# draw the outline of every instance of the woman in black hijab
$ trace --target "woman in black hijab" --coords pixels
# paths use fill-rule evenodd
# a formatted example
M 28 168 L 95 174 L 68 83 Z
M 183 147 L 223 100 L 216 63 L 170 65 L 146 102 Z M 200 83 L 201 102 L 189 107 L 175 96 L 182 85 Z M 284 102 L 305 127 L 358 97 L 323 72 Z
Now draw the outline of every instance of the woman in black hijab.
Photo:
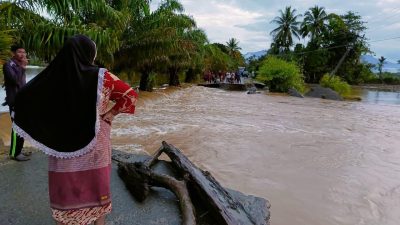
M 94 222 L 98 224 L 104 224 L 105 215 L 111 211 L 110 179 L 111 161 L 110 128 L 113 117 L 119 113 L 134 113 L 137 96 L 133 89 L 103 68 L 99 68 L 93 64 L 96 56 L 96 46 L 94 42 L 84 35 L 77 35 L 68 39 L 63 47 L 48 67 L 28 83 L 19 93 L 16 98 L 14 121 L 13 126 L 18 134 L 28 140 L 36 147 L 49 155 L 49 185 L 50 203 L 55 220 L 60 224 L 88 224 Z

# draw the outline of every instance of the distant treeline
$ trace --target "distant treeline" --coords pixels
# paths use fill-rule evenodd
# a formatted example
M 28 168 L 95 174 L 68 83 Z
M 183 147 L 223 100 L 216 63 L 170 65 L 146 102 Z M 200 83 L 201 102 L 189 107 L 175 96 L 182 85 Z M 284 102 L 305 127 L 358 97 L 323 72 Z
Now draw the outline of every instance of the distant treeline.
M 292 7 L 286 7 L 272 22 L 278 26 L 269 33 L 273 36 L 273 41 L 267 55 L 274 55 L 289 62 L 293 62 L 298 65 L 304 77 L 306 83 L 318 83 L 324 75 L 328 73 L 340 77 L 351 84 L 356 84 L 368 82 L 376 79 L 376 75 L 371 72 L 371 68 L 375 65 L 368 65 L 361 63 L 360 58 L 362 54 L 371 53 L 365 34 L 366 28 L 365 23 L 357 13 L 350 11 L 343 15 L 338 15 L 334 13 L 329 13 L 325 11 L 324 7 L 313 6 L 302 15 L 298 14 Z M 258 59 L 250 59 L 249 64 L 249 70 L 257 71 L 265 57 Z M 302 40 L 306 41 L 305 45 L 299 43 L 295 45 L 295 40 Z
M 168 76 L 168 84 L 178 86 L 182 79 L 188 82 L 195 80 L 205 71 L 231 70 L 244 65 L 244 60 L 239 51 L 238 42 L 234 37 L 224 44 L 214 43 L 209 43 L 206 34 L 198 28 L 194 19 L 184 13 L 184 9 L 178 0 L 165 0 L 154 10 L 150 10 L 150 1 L 136 0 L 125 1 L 115 0 L 108 1 L 86 0 L 56 1 L 34 0 L 24 1 L 1 1 L 0 6 L 0 65 L 9 57 L 9 46 L 14 43 L 22 43 L 28 52 L 29 56 L 44 62 L 49 62 L 59 50 L 67 37 L 77 34 L 83 34 L 87 35 L 96 42 L 98 50 L 97 64 L 108 68 L 117 74 L 121 73 L 128 79 L 137 79 L 133 76 L 140 75 L 139 84 L 141 90 L 152 90 L 153 79 L 161 74 Z M 181 80 L 179 74 L 184 74 Z

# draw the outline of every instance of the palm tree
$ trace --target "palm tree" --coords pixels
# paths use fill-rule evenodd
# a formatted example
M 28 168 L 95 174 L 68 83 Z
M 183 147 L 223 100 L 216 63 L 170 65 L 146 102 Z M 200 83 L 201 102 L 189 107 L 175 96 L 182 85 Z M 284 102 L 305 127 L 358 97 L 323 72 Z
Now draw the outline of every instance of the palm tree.
M 12 36 L 8 33 L 10 33 L 10 31 L 4 30 L 0 30 L 0 65 L 4 64 L 5 60 L 7 60 L 8 57 L 9 59 L 10 53 L 10 47 L 12 43 Z
M 65 38 L 78 33 L 86 34 L 96 42 L 98 49 L 97 62 L 118 71 L 125 70 L 138 72 L 141 74 L 140 85 L 140 90 L 151 90 L 149 83 L 150 74 L 154 71 L 175 71 L 171 77 L 170 84 L 180 84 L 175 72 L 190 66 L 192 60 L 207 40 L 204 32 L 200 32 L 197 28 L 193 18 L 183 14 L 183 7 L 178 0 L 164 0 L 155 11 L 150 11 L 150 0 L 131 0 L 127 1 L 115 0 L 72 0 L 68 1 L 26 0 L 22 1 L 10 0 L 0 2 L 0 15 L 0 19 L 7 29 L 12 29 L 15 40 L 24 43 L 27 50 L 42 59 L 50 60 L 62 46 Z M 46 16 L 42 16 L 41 12 L 46 12 Z
M 289 5 L 289 7 L 286 7 L 284 11 L 280 10 L 280 16 L 275 18 L 271 23 L 275 23 L 279 26 L 269 33 L 273 36 L 273 39 L 276 47 L 281 48 L 282 48 L 286 51 L 289 51 L 289 48 L 294 44 L 293 40 L 293 36 L 294 36 L 299 39 L 300 39 L 299 23 L 297 20 L 300 15 L 296 15 L 296 9 L 292 9 Z
M 8 30 L 6 26 L 5 25 L 5 19 L 4 17 L 0 17 L 0 65 L 3 65 L 6 59 L 7 60 L 9 58 L 10 54 L 10 47 L 12 44 L 13 39 L 11 35 L 12 30 Z M 3 8 L 7 7 L 7 5 L 6 4 L 2 4 L 1 6 L 0 4 L 0 12 L 1 12 Z M 0 72 L 1 74 L 1 70 Z
M 178 73 L 186 69 L 195 69 L 200 70 L 198 67 L 204 54 L 204 47 L 208 40 L 205 34 L 201 29 L 193 28 L 180 33 L 177 39 L 177 46 L 181 47 L 177 48 L 169 54 L 168 71 L 170 76 L 169 85 L 173 86 L 177 86 L 181 83 L 178 78 Z
M 379 61 L 377 65 L 379 73 L 379 77 L 382 83 L 383 83 L 383 67 L 386 62 L 385 63 L 386 58 L 382 56 L 377 60 Z
M 189 33 L 188 34 L 189 36 L 194 45 L 194 49 L 191 53 L 190 64 L 187 71 L 186 72 L 185 82 L 193 82 L 195 79 L 197 74 L 200 74 L 204 68 L 204 58 L 206 54 L 206 46 L 208 43 L 208 39 L 204 31 L 200 29 L 196 29 Z
M 140 90 L 151 91 L 150 78 L 150 74 L 157 70 L 166 70 L 171 74 L 170 83 L 173 85 L 179 85 L 176 76 L 182 65 L 186 64 L 192 50 L 193 46 L 188 40 L 188 33 L 194 30 L 196 26 L 193 18 L 183 14 L 183 6 L 176 0 L 166 0 L 161 3 L 157 9 L 134 19 L 128 25 L 129 28 L 124 35 L 125 39 L 124 44 L 116 54 L 119 59 L 115 66 L 120 70 L 134 70 L 140 72 Z
M 62 46 L 66 37 L 79 33 L 88 35 L 96 42 L 99 50 L 98 55 L 98 60 L 102 63 L 110 65 L 112 62 L 112 53 L 119 48 L 119 36 L 126 22 L 127 16 L 111 7 L 106 1 L 88 0 L 54 1 L 42 0 L 27 0 L 23 1 L 4 1 L 0 3 L 0 16 L 5 22 L 7 28 L 15 31 L 11 34 L 15 37 L 15 41 L 23 43 L 27 50 L 40 58 L 50 60 L 58 51 Z M 43 16 L 40 13 L 44 11 L 49 16 Z
M 236 52 L 242 49 L 237 45 L 239 45 L 239 41 L 237 39 L 233 38 L 232 38 L 227 42 L 226 43 L 226 44 L 228 51 L 231 56 Z
M 232 61 L 229 55 L 222 50 L 218 45 L 218 44 L 213 43 L 215 44 L 209 44 L 205 46 L 205 51 L 206 53 L 204 59 L 204 68 L 206 71 L 210 70 L 214 72 L 222 71 L 226 71 L 231 68 Z
M 314 42 L 327 28 L 327 24 L 326 26 L 325 22 L 328 18 L 328 16 L 325 11 L 324 7 L 314 6 L 307 11 L 304 16 L 304 20 L 302 24 L 301 25 L 301 33 L 303 37 L 309 36 L 311 40 L 309 41 Z

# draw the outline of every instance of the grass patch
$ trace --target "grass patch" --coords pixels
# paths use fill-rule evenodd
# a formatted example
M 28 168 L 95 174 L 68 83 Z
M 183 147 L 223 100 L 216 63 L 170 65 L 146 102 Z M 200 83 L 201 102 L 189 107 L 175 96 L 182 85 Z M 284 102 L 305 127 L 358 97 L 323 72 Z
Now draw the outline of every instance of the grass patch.
M 340 77 L 336 76 L 330 76 L 329 74 L 325 74 L 320 81 L 320 85 L 323 87 L 330 88 L 335 91 L 340 95 L 343 97 L 345 96 L 349 96 L 351 92 L 351 87 L 347 82 L 343 81 Z

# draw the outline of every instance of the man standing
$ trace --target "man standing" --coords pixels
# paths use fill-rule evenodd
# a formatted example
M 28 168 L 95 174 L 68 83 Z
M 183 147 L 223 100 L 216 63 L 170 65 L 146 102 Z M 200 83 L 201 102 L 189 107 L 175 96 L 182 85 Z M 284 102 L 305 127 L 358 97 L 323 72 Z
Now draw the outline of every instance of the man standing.
M 3 65 L 4 83 L 5 88 L 6 92 L 6 96 L 4 105 L 8 104 L 11 118 L 13 122 L 14 111 L 14 107 L 15 99 L 17 93 L 26 83 L 26 79 L 25 70 L 28 62 L 25 49 L 21 46 L 12 46 L 11 49 L 13 56 L 7 63 Z M 17 161 L 26 161 L 30 159 L 28 156 L 30 154 L 21 154 L 24 142 L 24 139 L 16 134 L 16 132 L 12 129 L 11 133 L 10 158 Z

